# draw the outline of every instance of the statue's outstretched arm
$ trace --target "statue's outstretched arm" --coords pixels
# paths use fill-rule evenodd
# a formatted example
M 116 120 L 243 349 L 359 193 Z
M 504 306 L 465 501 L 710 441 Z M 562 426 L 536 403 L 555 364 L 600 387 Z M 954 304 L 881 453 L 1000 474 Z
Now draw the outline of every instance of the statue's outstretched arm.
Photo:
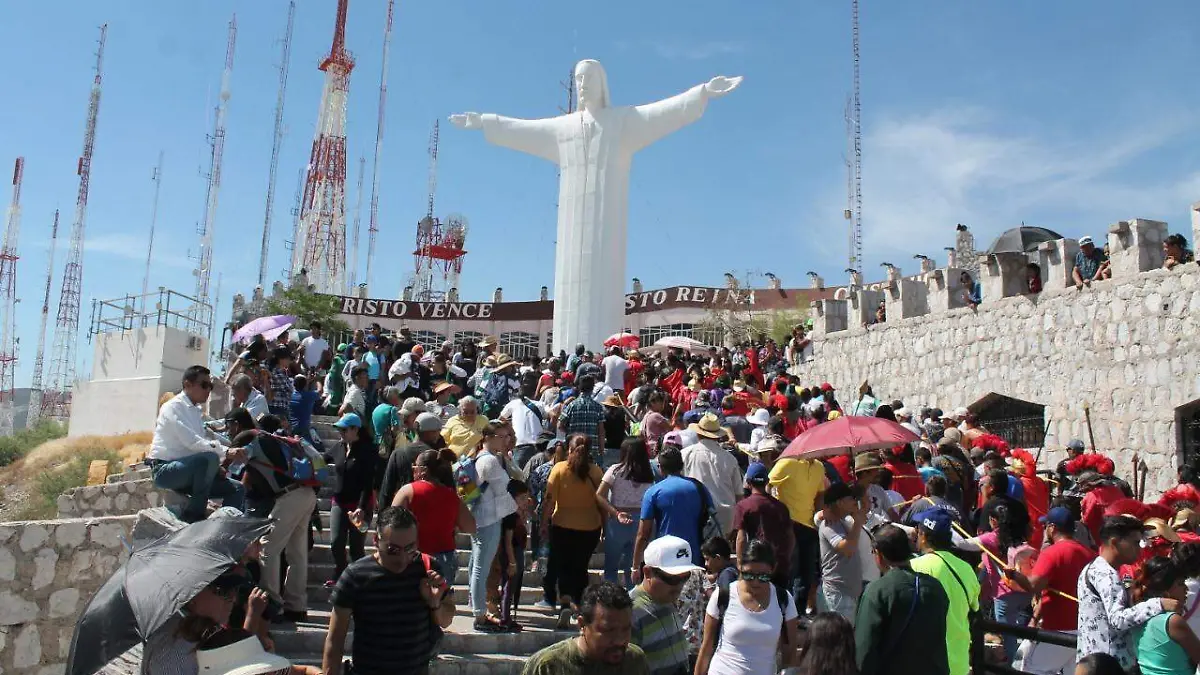
M 626 137 L 632 151 L 637 151 L 667 135 L 699 119 L 705 111 L 708 100 L 726 95 L 740 85 L 742 77 L 730 77 L 718 76 L 706 83 L 692 88 L 678 95 L 649 104 L 635 106 L 633 116 L 626 124 Z
M 450 121 L 460 128 L 469 129 L 482 129 L 487 140 L 491 143 L 539 157 L 558 164 L 559 160 L 557 129 L 560 118 L 550 118 L 531 120 L 513 118 L 492 114 L 467 113 L 450 116 Z

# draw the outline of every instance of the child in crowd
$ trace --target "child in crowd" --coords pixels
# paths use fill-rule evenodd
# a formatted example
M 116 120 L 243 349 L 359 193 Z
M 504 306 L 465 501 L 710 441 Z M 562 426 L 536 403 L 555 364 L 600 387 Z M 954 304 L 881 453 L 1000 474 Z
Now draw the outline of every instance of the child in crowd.
M 525 553 L 528 534 L 526 524 L 533 510 L 533 499 L 528 486 L 522 481 L 513 479 L 508 483 L 508 491 L 516 503 L 518 511 L 501 520 L 501 543 L 497 558 L 499 566 L 502 592 L 499 612 L 500 624 L 512 632 L 521 632 L 521 627 L 516 620 L 516 611 L 519 604 L 524 571 Z
M 705 587 L 707 596 L 712 587 L 728 588 L 729 584 L 738 578 L 737 568 L 732 559 L 732 552 L 729 542 L 721 537 L 712 537 L 701 545 L 701 551 L 704 561 L 704 566 L 707 573 Z

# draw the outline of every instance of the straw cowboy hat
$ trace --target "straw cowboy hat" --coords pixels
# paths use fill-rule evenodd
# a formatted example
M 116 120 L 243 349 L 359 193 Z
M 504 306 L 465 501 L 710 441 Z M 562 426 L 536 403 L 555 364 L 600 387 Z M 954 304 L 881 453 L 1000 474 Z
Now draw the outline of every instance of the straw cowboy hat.
M 497 360 L 495 355 L 489 355 L 484 359 L 483 366 L 486 368 L 495 369 L 497 366 Z
M 778 439 L 774 436 L 766 436 L 760 441 L 756 447 L 749 449 L 749 453 L 756 456 L 762 455 L 768 453 L 775 453 L 784 450 L 780 446 Z
M 451 394 L 455 394 L 460 390 L 459 386 L 450 382 L 445 381 L 437 383 L 433 388 L 433 394 L 437 396 L 449 390 Z
M 479 348 L 484 348 L 494 346 L 496 345 L 496 341 L 494 337 L 490 336 L 486 336 L 475 344 Z
M 610 394 L 612 395 L 607 396 L 602 403 L 602 405 L 607 407 L 618 408 L 623 407 L 623 404 L 619 396 L 615 394 Z
M 698 422 L 689 425 L 689 429 L 693 431 L 699 436 L 714 439 L 723 439 L 725 436 L 725 432 L 721 427 L 718 419 L 714 413 L 704 413 Z
M 883 462 L 879 456 L 873 453 L 864 453 L 856 456 L 854 462 L 854 470 L 855 474 L 861 473 L 873 470 L 878 470 L 884 468 Z
M 511 367 L 516 367 L 521 364 L 507 354 L 500 354 L 496 359 L 494 369 L 496 372 Z

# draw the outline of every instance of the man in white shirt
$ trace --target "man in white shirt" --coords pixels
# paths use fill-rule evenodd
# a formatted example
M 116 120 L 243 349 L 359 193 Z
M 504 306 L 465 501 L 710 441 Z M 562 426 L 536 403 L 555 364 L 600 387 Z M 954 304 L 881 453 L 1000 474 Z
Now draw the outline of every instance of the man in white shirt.
M 544 423 L 549 416 L 544 404 L 531 398 L 532 393 L 536 388 L 539 376 L 535 371 L 522 376 L 520 396 L 509 401 L 500 413 L 500 420 L 510 420 L 516 437 L 515 441 L 516 445 L 513 451 L 513 458 L 517 468 L 524 471 L 526 463 L 536 452 L 536 443 L 545 428 Z
M 698 442 L 682 448 L 683 467 L 683 477 L 698 480 L 708 489 L 712 497 L 721 532 L 727 534 L 733 530 L 733 508 L 743 493 L 743 481 L 737 461 L 719 442 L 725 435 L 715 414 L 706 412 L 696 424 L 690 426 L 698 437 Z
M 322 327 L 320 322 L 314 321 L 310 325 L 310 335 L 300 342 L 300 348 L 304 364 L 309 372 L 319 370 L 327 355 L 332 359 L 329 342 L 322 337 Z
M 612 347 L 608 356 L 603 359 L 602 364 L 604 371 L 604 384 L 609 387 L 614 391 L 625 391 L 625 375 L 629 368 L 628 362 L 622 355 L 622 349 L 618 346 Z
M 253 420 L 257 422 L 261 416 L 269 413 L 269 407 L 265 396 L 254 388 L 251 378 L 243 373 L 235 377 L 231 384 L 234 407 L 245 408 L 250 414 Z
M 241 483 L 228 477 L 221 468 L 222 462 L 236 463 L 247 461 L 242 449 L 224 447 L 210 436 L 204 425 L 200 405 L 207 401 L 212 388 L 211 373 L 205 366 L 190 366 L 183 374 L 183 391 L 160 407 L 151 447 L 147 459 L 155 486 L 181 493 L 189 497 L 189 502 L 182 515 L 183 521 L 194 522 L 206 518 L 208 497 L 222 498 L 224 504 L 241 510 L 244 506 L 245 492 Z

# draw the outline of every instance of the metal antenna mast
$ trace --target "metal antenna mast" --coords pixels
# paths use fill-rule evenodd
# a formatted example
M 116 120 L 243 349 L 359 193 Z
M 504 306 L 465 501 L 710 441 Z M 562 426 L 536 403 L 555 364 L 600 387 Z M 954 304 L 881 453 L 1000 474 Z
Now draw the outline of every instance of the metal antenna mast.
M 226 133 L 225 120 L 230 96 L 230 86 L 237 30 L 235 14 L 229 24 L 227 49 L 219 99 L 214 121 L 214 129 L 211 139 L 211 152 L 206 203 L 203 222 L 200 228 L 200 247 L 196 270 L 196 289 L 194 295 L 196 302 L 189 315 L 189 333 L 203 336 L 205 329 L 214 321 L 210 303 L 209 285 L 211 280 L 213 235 L 217 210 Z
M 372 173 L 372 185 L 369 216 L 368 237 L 368 246 L 364 279 L 369 290 L 372 283 L 372 267 L 376 245 L 378 225 L 379 166 L 384 130 L 389 56 L 393 22 L 394 0 L 389 0 L 384 35 L 376 139 Z
M 150 272 L 156 225 L 164 153 L 160 150 L 158 161 L 152 176 L 155 187 L 152 208 L 147 256 L 144 273 L 142 291 L 141 311 L 144 327 L 147 321 L 146 308 Z
M 0 436 L 12 435 L 14 423 L 14 376 L 18 355 L 17 351 L 18 339 L 15 332 L 16 286 L 16 265 L 19 258 L 18 249 L 21 210 L 20 197 L 23 175 L 24 157 L 17 157 L 14 164 L 12 199 L 9 207 L 7 224 L 0 256 L 0 300 L 3 304 L 2 333 L 0 340 Z
M 360 246 L 361 214 L 363 195 L 363 188 L 365 172 L 365 158 L 360 155 L 356 202 L 354 213 L 352 245 L 350 255 L 346 295 L 353 295 L 357 282 L 358 255 Z
M 433 218 L 437 183 L 438 146 L 439 142 L 439 120 L 435 120 L 434 125 L 429 138 L 428 155 L 429 153 L 429 163 L 427 185 L 428 198 L 427 203 L 427 217 Z
M 77 164 L 77 172 L 80 178 L 67 260 L 64 269 L 50 364 L 50 390 L 42 401 L 42 415 L 65 421 L 69 417 L 72 389 L 75 380 L 76 354 L 82 282 L 82 256 L 91 165 L 94 147 L 96 126 L 101 95 L 102 62 L 108 24 L 101 27 L 93 83 L 90 94 L 83 150 Z
M 30 399 L 26 426 L 31 429 L 42 416 L 44 359 L 45 351 L 45 337 L 49 313 L 49 303 L 52 285 L 54 259 L 57 237 L 60 211 L 56 210 L 54 216 L 48 258 L 43 301 L 37 346 L 33 368 Z
M 258 286 L 265 284 L 273 207 L 278 161 L 284 133 L 283 124 L 284 105 L 290 58 L 290 45 L 292 36 L 296 2 L 292 0 L 289 4 L 286 32 L 283 41 L 280 69 L 279 83 L 275 113 L 273 144 L 270 165 L 258 277 Z
M 852 103 L 853 159 L 853 217 L 849 240 L 849 268 L 862 272 L 863 258 L 862 225 L 862 130 L 860 88 L 860 41 L 859 18 L 859 0 L 852 0 L 852 42 L 853 58 Z

